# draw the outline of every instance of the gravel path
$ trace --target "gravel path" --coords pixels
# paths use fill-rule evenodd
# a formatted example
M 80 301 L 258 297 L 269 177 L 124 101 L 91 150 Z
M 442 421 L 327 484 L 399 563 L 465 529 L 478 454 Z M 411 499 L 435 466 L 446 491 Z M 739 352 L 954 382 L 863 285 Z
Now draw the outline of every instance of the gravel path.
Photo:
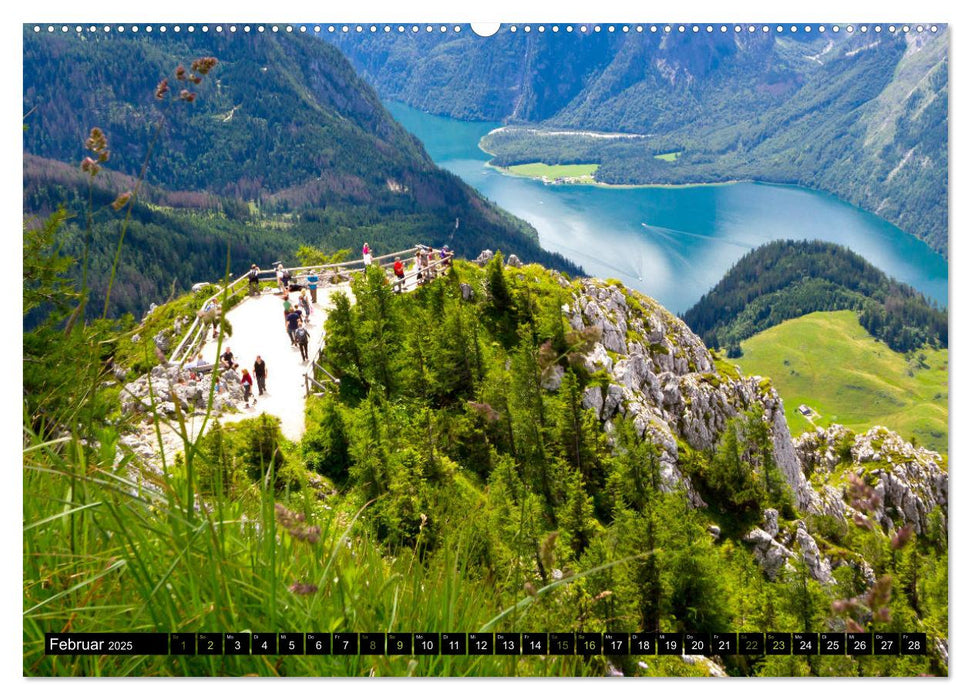
M 304 377 L 308 364 L 301 359 L 299 349 L 291 344 L 286 330 L 281 296 L 265 290 L 260 297 L 247 299 L 229 311 L 227 317 L 233 329 L 233 333 L 223 339 L 222 351 L 230 347 L 241 369 L 248 368 L 252 376 L 254 359 L 259 354 L 267 365 L 267 392 L 260 397 L 254 380 L 255 403 L 235 414 L 225 414 L 218 420 L 227 423 L 268 413 L 280 419 L 282 432 L 289 440 L 298 441 L 304 433 L 305 388 Z M 313 305 L 308 327 L 311 337 L 309 344 L 311 351 L 318 343 L 324 331 L 324 325 L 328 311 L 333 307 L 331 296 L 339 290 L 350 296 L 349 284 L 325 287 L 318 290 L 318 303 Z M 216 362 L 217 342 L 211 338 L 203 348 L 202 353 L 205 361 Z M 299 294 L 290 294 L 291 303 L 297 301 Z

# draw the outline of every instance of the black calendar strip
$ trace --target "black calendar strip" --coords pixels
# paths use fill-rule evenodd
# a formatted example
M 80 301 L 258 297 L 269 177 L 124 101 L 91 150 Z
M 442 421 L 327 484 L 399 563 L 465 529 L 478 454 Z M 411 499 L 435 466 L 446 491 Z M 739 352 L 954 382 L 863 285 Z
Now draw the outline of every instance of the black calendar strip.
M 636 633 L 618 632 L 596 633 L 538 633 L 532 632 L 450 633 L 298 633 L 294 632 L 202 633 L 49 633 L 45 634 L 45 652 L 50 655 L 255 655 L 274 656 L 297 655 L 409 655 L 577 655 L 581 656 L 670 655 L 724 656 L 803 655 L 926 655 L 926 633 L 791 633 L 787 632 L 697 633 Z

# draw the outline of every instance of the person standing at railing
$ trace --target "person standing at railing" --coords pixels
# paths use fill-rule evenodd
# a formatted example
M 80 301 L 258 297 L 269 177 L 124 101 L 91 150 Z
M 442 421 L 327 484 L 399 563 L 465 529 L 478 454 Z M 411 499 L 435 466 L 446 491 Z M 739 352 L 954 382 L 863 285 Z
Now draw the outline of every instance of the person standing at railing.
M 452 260 L 452 252 L 447 244 L 442 246 L 441 253 L 440 251 L 441 266 L 443 270 L 448 268 L 451 264 Z
M 365 242 L 362 248 L 362 256 L 365 267 L 372 264 L 372 257 L 371 250 L 367 242 Z
M 276 276 L 278 285 L 280 289 L 281 294 L 286 295 L 288 290 L 285 289 L 284 284 L 284 271 L 282 263 L 278 263 L 276 269 Z
M 393 265 L 393 270 L 396 280 L 394 290 L 400 293 L 404 288 L 404 281 L 405 275 L 404 266 L 399 257 L 396 257 Z
M 212 337 L 215 339 L 218 335 L 218 329 L 220 321 L 220 315 L 221 309 L 218 303 L 211 299 L 206 304 L 202 310 L 198 312 L 198 316 L 202 322 L 203 326 L 211 323 L 212 329 Z
M 421 264 L 424 271 L 424 276 L 425 282 L 435 278 L 435 272 L 434 268 L 431 264 L 432 260 L 429 249 L 421 245 L 420 254 Z
M 421 257 L 421 248 L 415 251 L 414 266 L 416 277 L 416 285 L 421 285 L 423 282 L 423 269 Z
M 307 277 L 307 282 L 310 293 L 312 303 L 317 304 L 317 287 L 319 279 L 315 270 L 311 270 Z
M 267 371 L 265 361 L 258 355 L 254 363 L 254 373 L 260 397 L 266 392 L 266 383 Z
M 288 268 L 284 268 L 282 272 L 282 278 L 283 288 L 284 294 L 288 294 L 290 290 L 290 284 L 292 275 Z
M 249 294 L 254 296 L 259 294 L 259 276 L 260 270 L 256 264 L 254 263 L 247 274 L 247 278 L 249 283 Z

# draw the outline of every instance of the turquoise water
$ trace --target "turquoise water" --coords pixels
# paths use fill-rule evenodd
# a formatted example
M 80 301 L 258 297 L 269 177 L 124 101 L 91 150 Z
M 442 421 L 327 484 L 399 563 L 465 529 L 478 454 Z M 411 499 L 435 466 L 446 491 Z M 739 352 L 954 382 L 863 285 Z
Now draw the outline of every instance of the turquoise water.
M 924 243 L 882 219 L 827 194 L 798 187 L 752 183 L 683 187 L 615 188 L 569 185 L 544 185 L 539 181 L 507 175 L 485 165 L 490 157 L 477 147 L 481 137 L 500 124 L 487 122 L 468 122 L 430 115 L 398 103 L 387 104 L 395 118 L 422 141 L 435 163 L 453 172 L 498 205 L 534 225 L 543 247 L 573 260 L 592 276 L 616 279 L 655 298 L 672 311 L 682 313 L 723 277 L 733 263 L 754 247 L 775 239 L 820 239 L 846 245 L 891 276 L 919 290 L 942 305 L 947 305 L 947 261 Z

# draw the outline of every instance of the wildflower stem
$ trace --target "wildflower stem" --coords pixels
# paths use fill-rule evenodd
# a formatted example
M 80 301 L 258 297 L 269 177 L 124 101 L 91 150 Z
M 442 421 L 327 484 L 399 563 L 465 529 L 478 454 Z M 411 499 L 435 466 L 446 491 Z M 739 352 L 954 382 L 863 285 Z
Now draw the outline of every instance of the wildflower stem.
M 117 248 L 108 282 L 102 318 L 106 319 L 110 301 L 110 297 L 125 236 L 131 217 L 132 212 L 141 186 L 144 180 L 152 153 L 165 123 L 165 117 L 164 112 L 158 122 L 134 187 L 132 191 L 132 195 L 128 202 L 125 219 L 122 224 Z

